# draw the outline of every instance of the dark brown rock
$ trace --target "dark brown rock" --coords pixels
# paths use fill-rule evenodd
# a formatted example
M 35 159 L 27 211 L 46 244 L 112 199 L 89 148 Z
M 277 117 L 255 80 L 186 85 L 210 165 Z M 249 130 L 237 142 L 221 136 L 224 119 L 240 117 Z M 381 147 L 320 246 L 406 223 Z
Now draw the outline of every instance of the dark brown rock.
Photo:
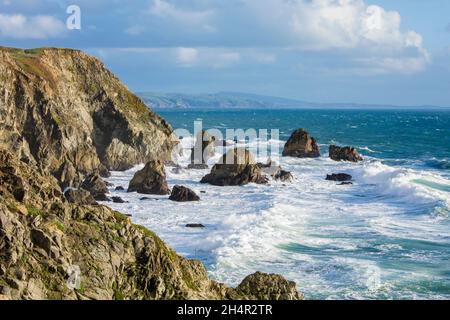
M 189 228 L 204 228 L 206 227 L 202 224 L 188 224 L 184 227 Z
M 129 185 L 128 192 L 136 192 L 144 194 L 166 195 L 171 193 L 167 183 L 166 178 L 164 163 L 160 161 L 149 161 L 142 170 L 138 171 L 134 176 Z
M 125 203 L 127 202 L 120 197 L 117 197 L 115 196 L 111 198 L 114 203 Z
M 343 161 L 356 162 L 363 161 L 363 159 L 355 148 L 351 147 L 341 147 L 333 145 L 332 144 L 329 148 L 329 156 L 332 160 L 337 161 Z
M 81 205 L 97 205 L 97 203 L 90 193 L 88 191 L 79 189 L 68 189 L 64 194 L 65 199 L 70 203 Z
M 186 187 L 177 185 L 173 187 L 169 200 L 180 202 L 184 202 L 199 201 L 200 199 L 198 195 L 192 190 Z
M 331 181 L 344 182 L 352 180 L 352 176 L 348 174 L 342 173 L 337 173 L 339 174 L 335 174 L 327 175 L 326 180 Z
M 117 186 L 115 189 L 115 191 L 125 191 L 125 188 L 121 186 Z
M 294 178 L 291 172 L 290 172 L 280 169 L 273 177 L 275 180 L 283 182 L 291 182 L 295 179 Z
M 222 157 L 221 162 L 212 168 L 211 173 L 202 178 L 201 183 L 206 183 L 219 186 L 238 186 L 251 183 L 264 184 L 268 182 L 267 177 L 262 172 L 255 162 L 253 155 L 248 150 L 241 148 L 234 148 Z
M 314 138 L 310 136 L 308 132 L 303 129 L 299 129 L 294 131 L 285 146 L 282 155 L 286 157 L 309 158 L 313 158 L 320 157 L 320 149 Z
M 108 197 L 105 195 L 108 193 L 108 189 L 107 185 L 100 176 L 100 175 L 96 173 L 92 173 L 94 174 L 91 174 L 86 177 L 81 185 L 81 189 L 83 189 L 89 191 L 96 201 L 108 201 Z

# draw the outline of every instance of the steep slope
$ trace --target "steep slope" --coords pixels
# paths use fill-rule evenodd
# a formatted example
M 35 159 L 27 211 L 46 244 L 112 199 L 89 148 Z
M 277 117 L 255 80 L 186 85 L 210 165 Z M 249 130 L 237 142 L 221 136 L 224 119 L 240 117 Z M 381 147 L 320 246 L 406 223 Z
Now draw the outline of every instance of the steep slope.
M 0 48 L 0 147 L 11 150 L 23 160 L 35 164 L 56 176 L 66 186 L 79 182 L 78 174 L 86 174 L 97 170 L 106 175 L 108 170 L 125 170 L 136 164 L 155 158 L 165 161 L 170 160 L 170 153 L 174 144 L 171 140 L 171 127 L 157 115 L 149 110 L 140 99 L 133 94 L 98 60 L 76 50 L 50 48 L 27 50 Z

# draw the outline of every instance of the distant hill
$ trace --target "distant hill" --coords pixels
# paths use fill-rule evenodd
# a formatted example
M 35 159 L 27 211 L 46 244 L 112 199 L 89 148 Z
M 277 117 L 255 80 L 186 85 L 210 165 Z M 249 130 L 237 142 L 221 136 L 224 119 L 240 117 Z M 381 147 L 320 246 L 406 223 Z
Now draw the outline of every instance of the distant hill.
M 206 108 L 220 109 L 227 108 L 277 109 L 312 108 L 345 109 L 343 108 L 356 109 L 364 108 L 367 109 L 393 109 L 397 108 L 412 109 L 441 109 L 440 107 L 432 106 L 413 106 L 403 107 L 391 105 L 360 104 L 352 103 L 317 103 L 291 99 L 276 97 L 252 94 L 232 92 L 222 92 L 211 94 L 191 94 L 169 93 L 156 93 L 142 92 L 136 94 L 144 100 L 144 102 L 149 106 L 156 109 L 183 109 Z

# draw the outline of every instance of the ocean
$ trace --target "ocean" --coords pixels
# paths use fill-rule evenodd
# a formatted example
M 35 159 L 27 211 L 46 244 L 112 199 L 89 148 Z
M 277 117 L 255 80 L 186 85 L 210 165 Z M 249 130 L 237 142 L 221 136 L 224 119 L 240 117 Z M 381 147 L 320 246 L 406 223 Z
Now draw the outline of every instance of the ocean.
M 279 162 L 284 169 L 292 172 L 295 178 L 293 183 L 271 182 L 267 185 L 249 185 L 241 187 L 219 187 L 199 184 L 200 179 L 210 170 L 183 170 L 177 173 L 170 167 L 166 168 L 169 186 L 180 184 L 191 188 L 201 196 L 199 203 L 175 203 L 162 196 L 150 196 L 151 200 L 141 201 L 142 195 L 111 189 L 111 193 L 130 202 L 123 204 L 107 204 L 113 208 L 133 215 L 133 222 L 144 225 L 154 231 L 180 254 L 188 258 L 201 260 L 206 266 L 211 277 L 232 286 L 238 285 L 245 276 L 258 271 L 276 273 L 296 282 L 299 290 L 309 299 L 450 299 L 450 111 L 354 110 L 205 110 L 157 110 L 175 128 L 184 128 L 193 132 L 193 121 L 202 120 L 204 129 L 279 129 L 279 139 L 266 141 L 279 153 L 284 143 L 295 129 L 304 128 L 316 138 L 321 148 L 322 157 L 315 159 L 280 158 Z M 358 164 L 331 161 L 328 157 L 328 144 L 355 146 L 366 159 Z M 108 181 L 126 188 L 133 175 L 142 165 L 125 172 L 113 172 Z M 352 174 L 355 184 L 343 186 L 325 180 L 326 175 L 341 172 Z M 183 157 L 179 161 L 185 165 L 189 162 L 189 148 L 194 139 L 182 139 Z M 207 227 L 203 229 L 186 229 L 187 223 L 201 223 Z M 224 151 L 218 148 L 211 164 L 218 160 Z

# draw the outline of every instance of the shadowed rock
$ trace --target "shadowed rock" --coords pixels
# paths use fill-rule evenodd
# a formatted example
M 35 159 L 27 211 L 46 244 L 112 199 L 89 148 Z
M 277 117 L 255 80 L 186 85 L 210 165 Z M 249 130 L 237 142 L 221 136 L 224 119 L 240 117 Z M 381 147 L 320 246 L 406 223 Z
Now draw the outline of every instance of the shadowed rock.
M 115 203 L 128 203 L 120 197 L 118 197 L 114 196 L 113 198 L 112 196 L 112 201 Z
M 202 224 L 188 224 L 184 227 L 189 228 L 204 228 L 206 227 Z
M 124 191 L 125 189 L 125 188 L 121 186 L 117 186 L 115 189 L 115 191 Z
M 274 179 L 278 181 L 285 182 L 291 182 L 295 179 L 294 178 L 291 172 L 290 172 L 283 170 L 280 167 L 280 170 L 274 175 L 273 176 Z
M 178 202 L 184 202 L 199 201 L 200 199 L 198 195 L 192 190 L 186 187 L 177 185 L 173 187 L 169 200 L 170 200 Z
M 335 174 L 327 175 L 326 180 L 331 181 L 344 182 L 352 180 L 352 176 L 348 174 L 342 173 L 338 173 L 340 174 Z
M 187 167 L 190 169 L 205 169 L 209 166 L 204 167 L 209 158 L 214 157 L 215 138 L 207 133 L 204 129 L 197 136 L 196 142 L 194 148 L 191 149 L 191 164 Z
M 64 194 L 65 199 L 70 203 L 81 205 L 97 205 L 97 203 L 93 197 L 88 191 L 80 189 L 68 189 Z
M 91 174 L 86 177 L 81 185 L 81 188 L 90 192 L 94 199 L 98 201 L 107 201 L 110 199 L 105 195 L 108 193 L 108 189 L 107 185 L 100 176 L 100 175 L 96 173 L 92 173 L 94 174 Z
M 134 176 L 129 185 L 128 192 L 136 192 L 144 194 L 166 195 L 171 193 L 167 183 L 164 165 L 162 161 L 149 161 L 142 170 L 138 171 Z
M 341 147 L 333 145 L 332 144 L 329 148 L 329 156 L 332 160 L 337 161 L 341 161 L 356 162 L 363 161 L 363 159 L 355 148 L 351 147 Z
M 285 157 L 290 156 L 288 157 L 307 158 L 313 158 L 320 157 L 320 149 L 316 142 L 316 140 L 310 136 L 308 132 L 303 129 L 298 129 L 293 132 L 291 136 L 285 145 L 282 155 Z
M 234 148 L 222 157 L 221 162 L 213 167 L 210 174 L 206 175 L 201 181 L 201 183 L 206 183 L 219 186 L 238 186 L 251 183 L 266 184 L 268 181 L 267 177 L 263 175 L 260 167 L 255 162 L 253 155 L 248 150 L 241 148 Z

